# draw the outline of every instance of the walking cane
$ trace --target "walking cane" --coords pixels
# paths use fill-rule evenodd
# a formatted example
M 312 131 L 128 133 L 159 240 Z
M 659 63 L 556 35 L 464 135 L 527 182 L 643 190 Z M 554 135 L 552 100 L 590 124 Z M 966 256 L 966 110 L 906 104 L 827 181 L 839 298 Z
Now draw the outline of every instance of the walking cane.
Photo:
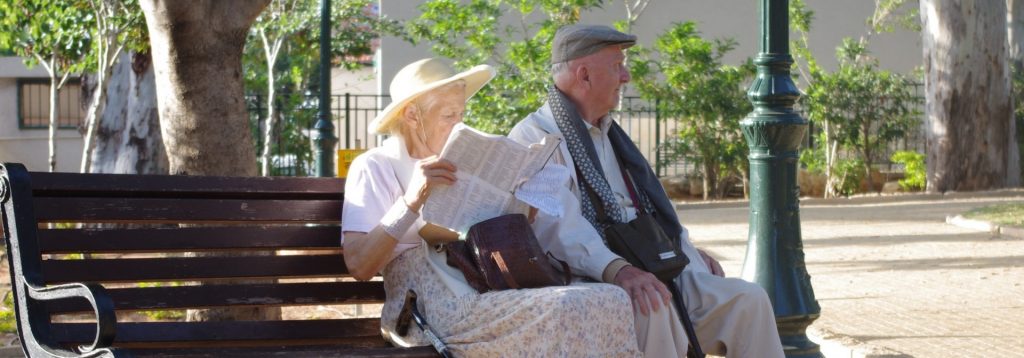
M 454 358 L 446 345 L 436 334 L 419 311 L 417 304 L 417 294 L 411 289 L 407 291 L 406 299 L 397 319 L 396 326 L 396 333 L 404 337 L 408 331 L 410 321 L 414 321 L 431 343 L 435 350 L 444 358 Z
M 687 352 L 687 358 L 705 358 L 705 354 L 702 350 L 698 341 L 692 321 L 685 306 L 681 292 L 674 280 L 671 280 L 666 283 L 673 297 L 677 312 L 680 317 L 682 324 L 688 338 L 690 348 Z

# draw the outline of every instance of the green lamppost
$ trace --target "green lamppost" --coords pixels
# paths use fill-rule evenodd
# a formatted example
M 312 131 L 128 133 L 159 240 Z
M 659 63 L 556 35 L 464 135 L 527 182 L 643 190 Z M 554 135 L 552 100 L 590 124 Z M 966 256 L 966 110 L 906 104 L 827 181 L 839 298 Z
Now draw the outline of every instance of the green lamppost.
M 793 108 L 800 94 L 791 77 L 790 69 L 793 62 L 789 49 L 788 0 L 761 0 L 761 49 L 755 60 L 757 75 L 747 94 L 755 109 L 740 124 L 748 143 L 751 184 L 748 246 L 741 277 L 764 287 L 772 301 L 779 331 L 787 357 L 821 357 L 819 346 L 807 338 L 805 330 L 820 314 L 820 307 L 815 299 L 804 259 L 800 227 L 797 178 L 797 167 L 800 144 L 808 124 Z
M 334 127 L 332 123 L 330 110 L 331 100 L 331 82 L 330 77 L 331 73 L 330 56 L 330 30 L 331 26 L 330 13 L 330 0 L 320 0 L 321 15 L 320 22 L 320 47 L 319 108 L 318 119 L 314 126 L 312 137 L 316 170 L 315 174 L 319 177 L 331 177 L 335 176 L 334 148 L 338 140 L 334 133 Z

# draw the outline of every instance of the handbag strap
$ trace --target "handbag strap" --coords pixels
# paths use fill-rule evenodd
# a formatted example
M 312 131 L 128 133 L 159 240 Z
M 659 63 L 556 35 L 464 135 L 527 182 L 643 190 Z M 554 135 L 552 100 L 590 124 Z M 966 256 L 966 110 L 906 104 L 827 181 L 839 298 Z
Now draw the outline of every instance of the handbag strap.
M 521 287 L 515 279 L 499 251 L 494 251 L 490 254 L 491 258 L 496 264 L 508 287 L 512 289 L 517 289 Z
M 547 254 L 549 258 L 561 264 L 563 275 L 564 273 L 564 285 L 569 285 L 571 282 L 572 275 L 570 267 L 566 261 L 560 260 L 557 258 L 549 251 Z

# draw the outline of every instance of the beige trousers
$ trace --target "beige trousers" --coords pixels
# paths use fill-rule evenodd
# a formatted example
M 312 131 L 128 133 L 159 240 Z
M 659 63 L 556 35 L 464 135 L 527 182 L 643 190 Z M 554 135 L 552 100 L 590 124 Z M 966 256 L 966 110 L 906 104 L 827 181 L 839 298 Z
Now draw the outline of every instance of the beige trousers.
M 736 357 L 784 357 L 771 304 L 764 290 L 755 284 L 734 278 L 721 278 L 708 273 L 685 270 L 676 281 L 681 290 L 701 346 L 705 353 L 731 358 Z M 639 347 L 646 357 L 685 357 L 688 344 L 687 336 L 672 306 L 667 310 L 663 308 L 646 317 L 634 308 L 636 330 Z

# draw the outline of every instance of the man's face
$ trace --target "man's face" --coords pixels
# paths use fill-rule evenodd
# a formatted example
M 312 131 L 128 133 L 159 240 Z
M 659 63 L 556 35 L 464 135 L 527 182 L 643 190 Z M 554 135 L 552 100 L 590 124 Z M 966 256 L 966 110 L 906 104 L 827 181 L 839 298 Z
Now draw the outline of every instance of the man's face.
M 589 84 L 587 99 L 593 107 L 603 113 L 609 112 L 618 105 L 621 86 L 630 81 L 630 75 L 624 64 L 625 57 L 621 46 L 608 46 L 590 56 L 587 63 Z

